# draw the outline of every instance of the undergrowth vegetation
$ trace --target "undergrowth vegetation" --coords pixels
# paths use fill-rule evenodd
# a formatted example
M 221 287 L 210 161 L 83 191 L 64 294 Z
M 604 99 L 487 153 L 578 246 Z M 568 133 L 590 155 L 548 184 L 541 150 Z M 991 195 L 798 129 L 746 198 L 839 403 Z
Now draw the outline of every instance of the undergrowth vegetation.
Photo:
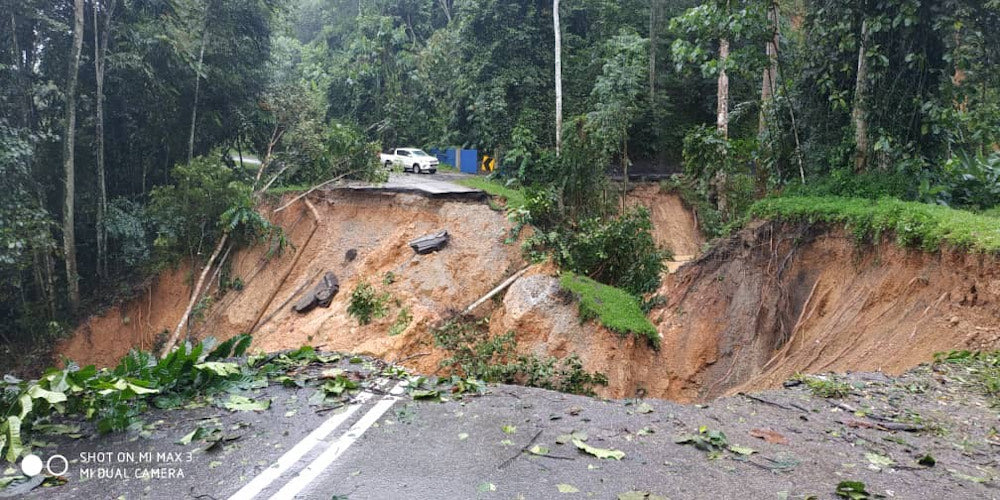
M 490 195 L 504 200 L 507 210 L 516 210 L 524 207 L 526 203 L 524 192 L 516 187 L 508 186 L 494 180 L 477 177 L 472 177 L 458 180 L 457 183 L 470 188 L 482 190 Z
M 592 279 L 569 272 L 564 272 L 560 280 L 562 288 L 571 292 L 578 299 L 581 321 L 596 319 L 607 328 L 622 335 L 635 335 L 646 339 L 653 348 L 658 350 L 660 346 L 660 337 L 655 327 L 644 314 L 638 300 L 622 290 L 602 284 Z
M 360 325 L 367 325 L 371 323 L 373 319 L 380 319 L 385 317 L 388 313 L 388 303 L 392 296 L 387 292 L 379 292 L 367 281 L 361 280 L 351 293 L 347 310 L 348 314 L 357 319 Z
M 1000 406 L 1000 351 L 988 352 L 975 352 L 963 350 L 935 354 L 935 363 L 960 371 L 958 381 L 964 385 L 969 385 L 986 396 L 993 406 Z
M 194 344 L 185 344 L 159 361 L 152 353 L 132 350 L 114 369 L 97 369 L 92 365 L 82 368 L 74 364 L 62 369 L 50 368 L 36 381 L 24 381 L 8 376 L 4 378 L 0 404 L 3 419 L 0 423 L 0 454 L 12 463 L 27 450 L 23 436 L 37 424 L 47 423 L 55 413 L 81 415 L 95 422 L 99 432 L 122 431 L 140 423 L 139 415 L 151 405 L 158 408 L 174 408 L 198 396 L 215 394 L 247 382 L 254 370 L 245 364 L 223 361 L 229 358 L 242 356 L 250 345 L 251 336 L 240 335 L 215 346 L 214 339 Z
M 566 358 L 542 357 L 532 354 L 518 354 L 514 331 L 491 337 L 486 321 L 471 321 L 460 319 L 452 319 L 432 330 L 435 346 L 448 352 L 448 357 L 440 362 L 442 367 L 468 378 L 480 379 L 487 382 L 525 385 L 576 394 L 593 395 L 593 387 L 607 385 L 606 375 L 584 371 L 580 358 L 574 354 Z
M 876 241 L 885 236 L 893 235 L 902 246 L 918 247 L 927 251 L 936 251 L 943 245 L 974 252 L 993 253 L 1000 252 L 1000 226 L 995 218 L 940 206 L 887 198 L 875 200 L 826 196 L 822 197 L 794 197 L 772 198 L 759 201 L 751 209 L 749 213 L 756 217 L 773 220 L 802 221 L 813 223 L 843 224 L 860 241 Z

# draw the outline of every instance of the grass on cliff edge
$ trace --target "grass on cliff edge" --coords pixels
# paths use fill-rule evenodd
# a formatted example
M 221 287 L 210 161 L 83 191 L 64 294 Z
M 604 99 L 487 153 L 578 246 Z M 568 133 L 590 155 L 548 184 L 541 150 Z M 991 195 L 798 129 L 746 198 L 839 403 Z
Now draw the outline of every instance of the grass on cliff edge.
M 525 198 L 524 193 L 520 190 L 502 185 L 503 184 L 480 177 L 471 177 L 457 181 L 458 184 L 471 188 L 481 190 L 486 192 L 492 196 L 505 199 L 506 207 L 512 210 L 524 207 L 525 203 Z
M 903 201 L 891 198 L 875 200 L 826 196 L 814 197 L 786 197 L 765 199 L 753 204 L 749 215 L 763 219 L 833 223 L 841 223 L 860 240 L 869 239 L 877 240 L 888 233 L 895 234 L 899 245 L 917 247 L 927 251 L 937 251 L 942 245 L 973 252 L 1000 254 L 1000 222 L 997 218 L 930 204 Z
M 655 327 L 643 313 L 638 300 L 626 291 L 597 282 L 590 278 L 567 271 L 562 273 L 560 281 L 562 288 L 573 293 L 578 298 L 581 319 L 585 321 L 596 318 L 607 328 L 622 335 L 634 334 L 646 338 L 652 347 L 658 350 L 660 346 L 660 337 Z

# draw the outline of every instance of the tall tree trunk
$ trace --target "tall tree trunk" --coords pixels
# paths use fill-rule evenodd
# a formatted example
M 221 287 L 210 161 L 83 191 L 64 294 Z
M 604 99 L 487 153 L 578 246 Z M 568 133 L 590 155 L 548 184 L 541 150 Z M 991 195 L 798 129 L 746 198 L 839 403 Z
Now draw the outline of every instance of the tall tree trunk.
M 438 2 L 442 9 L 446 17 L 447 22 L 450 26 L 452 20 L 451 7 L 451 0 L 440 0 Z
M 190 164 L 193 158 L 194 143 L 196 128 L 196 123 L 200 92 L 200 82 L 203 69 L 203 61 L 205 49 L 208 42 L 209 36 L 207 26 L 209 11 L 208 7 L 206 7 L 205 15 L 202 26 L 202 40 L 196 74 L 196 83 L 192 110 L 189 141 L 188 163 Z
M 728 138 L 728 133 L 729 113 L 728 109 L 729 93 L 729 81 L 726 69 L 726 66 L 729 55 L 729 40 L 725 38 L 721 38 L 719 42 L 719 65 L 720 69 L 717 84 L 717 129 L 722 133 L 723 137 Z
M 661 0 L 650 0 L 649 37 L 649 102 L 651 106 L 655 103 L 656 81 L 657 47 L 658 43 L 658 27 L 661 4 Z
M 103 29 L 99 28 L 98 2 L 93 3 L 94 49 L 95 53 L 94 62 L 96 82 L 96 128 L 98 201 L 96 218 L 97 234 L 97 272 L 99 277 L 105 277 L 107 273 L 107 233 L 105 225 L 105 216 L 107 205 L 107 192 L 105 168 L 104 102 L 105 98 L 104 89 L 105 64 L 112 17 L 116 6 L 116 0 L 110 0 L 105 6 L 105 21 Z
M 868 130 L 866 101 L 868 72 L 868 66 L 866 54 L 869 31 L 867 19 L 862 22 L 861 40 L 859 51 L 854 104 L 852 115 L 855 129 L 855 172 L 861 172 L 867 168 L 868 158 Z
M 63 209 L 63 246 L 65 257 L 68 299 L 71 312 L 75 314 L 78 310 L 80 299 L 76 255 L 74 224 L 75 175 L 74 152 L 76 113 L 76 91 L 83 36 L 84 20 L 84 0 L 74 0 L 74 19 L 73 38 L 68 67 L 68 82 L 66 90 L 66 106 L 65 129 L 63 144 L 63 159 L 65 190 Z
M 768 111 L 772 107 L 778 74 L 778 48 L 780 31 L 778 5 L 777 1 L 773 1 L 769 9 L 768 18 L 772 34 L 771 38 L 766 43 L 766 54 L 768 61 L 768 66 L 764 68 L 761 92 L 761 109 L 759 123 L 759 133 L 763 133 L 767 124 L 767 120 L 766 116 Z
M 556 152 L 557 156 L 561 155 L 563 118 L 562 113 L 562 79 L 561 56 L 561 30 L 559 8 L 559 0 L 553 0 L 553 24 L 555 44 L 554 48 L 555 70 L 556 117 Z

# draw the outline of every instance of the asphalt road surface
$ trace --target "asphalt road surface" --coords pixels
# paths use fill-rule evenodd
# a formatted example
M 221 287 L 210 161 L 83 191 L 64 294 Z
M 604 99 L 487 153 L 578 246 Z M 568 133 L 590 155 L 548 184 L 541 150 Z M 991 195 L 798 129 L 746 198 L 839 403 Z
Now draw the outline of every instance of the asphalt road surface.
M 434 174 L 422 174 L 399 172 L 391 172 L 388 181 L 382 184 L 373 184 L 354 182 L 332 188 L 335 189 L 346 189 L 358 191 L 410 192 L 432 197 L 459 198 L 481 198 L 486 196 L 483 191 L 463 186 L 452 181 L 473 176 L 467 174 L 439 172 Z
M 377 361 L 351 364 L 342 360 L 339 368 L 359 374 L 366 387 L 337 409 L 310 405 L 316 384 L 294 389 L 275 383 L 244 388 L 240 394 L 271 404 L 263 411 L 230 411 L 220 407 L 227 394 L 183 410 L 153 410 L 142 417 L 146 425 L 124 433 L 99 436 L 88 421 L 63 421 L 81 428 L 75 435 L 36 436 L 36 453 L 46 462 L 58 454 L 67 460 L 50 464 L 68 481 L 61 486 L 36 488 L 25 496 L 50 499 L 269 499 L 456 499 L 615 498 L 630 492 L 657 495 L 631 498 L 808 498 L 832 499 L 839 481 L 863 481 L 871 492 L 902 498 L 997 498 L 997 491 L 990 483 L 968 480 L 984 474 L 969 446 L 962 449 L 932 433 L 888 432 L 860 413 L 843 410 L 852 406 L 883 415 L 894 405 L 912 405 L 906 398 L 919 398 L 928 409 L 946 404 L 939 393 L 907 393 L 886 403 L 860 396 L 839 400 L 814 399 L 802 387 L 720 399 L 708 405 L 685 405 L 653 400 L 608 401 L 516 386 L 491 386 L 485 395 L 434 401 L 414 400 L 405 379 L 387 377 Z M 724 431 L 726 444 L 713 450 L 677 442 L 679 437 L 705 434 L 711 430 Z M 948 423 L 951 432 L 982 443 L 987 422 L 963 416 L 964 424 Z M 877 395 L 896 385 L 878 375 L 872 381 L 858 379 Z M 197 437 L 184 444 L 183 438 L 199 428 L 219 430 L 214 441 Z M 937 467 L 918 466 L 917 456 L 934 455 Z M 622 456 L 600 458 L 605 452 Z

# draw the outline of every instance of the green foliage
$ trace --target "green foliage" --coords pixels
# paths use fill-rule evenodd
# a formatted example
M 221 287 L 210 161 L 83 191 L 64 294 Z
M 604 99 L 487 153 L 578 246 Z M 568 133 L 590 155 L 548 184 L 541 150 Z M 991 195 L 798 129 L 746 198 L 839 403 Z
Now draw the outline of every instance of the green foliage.
M 594 386 L 607 385 L 607 379 L 603 374 L 586 372 L 578 356 L 574 354 L 562 359 L 517 354 L 517 345 L 514 332 L 491 337 L 486 323 L 457 320 L 449 320 L 433 330 L 435 346 L 448 352 L 449 357 L 441 361 L 441 366 L 466 377 L 493 383 L 513 383 L 577 394 L 592 395 Z
M 575 296 L 579 303 L 581 320 L 597 319 L 607 328 L 622 335 L 635 335 L 646 339 L 653 348 L 658 350 L 660 346 L 660 337 L 655 327 L 644 314 L 637 299 L 623 290 L 602 284 L 586 277 L 577 275 L 571 272 L 564 272 L 560 279 L 560 285 Z
M 111 261 L 119 264 L 113 268 L 130 269 L 140 268 L 148 263 L 151 254 L 147 231 L 148 223 L 148 216 L 143 205 L 124 198 L 116 198 L 110 202 L 106 213 L 105 226 L 111 246 Z
M 369 325 L 373 319 L 379 319 L 385 317 L 388 312 L 388 303 L 392 296 L 387 292 L 378 292 L 370 283 L 365 280 L 360 280 L 351 294 L 347 311 L 349 315 L 356 318 L 361 325 Z
M 219 223 L 224 213 L 234 207 L 241 207 L 249 197 L 250 187 L 238 179 L 234 171 L 221 160 L 223 154 L 219 150 L 211 155 L 196 158 L 189 164 L 177 164 L 171 173 L 175 184 L 156 187 L 151 192 L 148 210 L 156 229 L 154 248 L 164 258 L 171 260 L 183 255 L 194 255 L 205 249 L 210 248 L 221 235 L 224 229 Z
M 664 268 L 663 261 L 671 256 L 670 252 L 658 247 L 651 233 L 652 227 L 648 210 L 642 207 L 631 210 L 624 215 L 608 220 L 593 217 L 583 220 L 577 227 L 564 227 L 548 232 L 539 232 L 533 243 L 550 249 L 553 257 L 560 267 L 592 278 L 601 282 L 623 289 L 636 296 L 656 290 L 659 286 L 661 274 Z
M 873 200 L 886 197 L 914 200 L 917 194 L 913 179 L 920 173 L 902 169 L 885 172 L 868 172 L 856 173 L 848 169 L 841 168 L 830 171 L 829 175 L 816 179 L 805 185 L 791 185 L 784 194 L 794 196 L 834 196 L 850 198 L 861 198 Z
M 987 156 L 980 153 L 973 155 L 961 152 L 947 160 L 934 186 L 935 202 L 949 206 L 967 208 L 977 210 L 1000 206 L 1000 153 L 994 152 Z
M 796 374 L 793 380 L 799 381 L 805 384 L 814 396 L 824 398 L 842 398 L 850 395 L 853 390 L 851 384 L 838 380 L 831 376 L 813 376 L 801 374 Z
M 723 224 L 734 222 L 741 219 L 754 200 L 754 182 L 750 166 L 758 164 L 757 143 L 755 139 L 743 140 L 731 140 L 726 138 L 715 128 L 703 126 L 692 130 L 685 136 L 683 152 L 685 175 L 697 195 L 707 200 L 717 208 Z
M 629 162 L 627 145 L 628 139 L 628 130 L 634 122 L 639 112 L 638 105 L 647 80 L 648 60 L 648 40 L 641 37 L 633 30 L 623 28 L 619 34 L 608 41 L 605 48 L 606 56 L 601 73 L 596 80 L 592 93 L 592 98 L 594 110 L 588 113 L 588 127 L 608 160 L 614 155 L 621 155 L 623 165 L 627 168 Z
M 721 69 L 717 53 L 712 47 L 721 37 L 730 40 L 731 47 L 725 70 L 744 76 L 753 75 L 763 68 L 764 62 L 759 49 L 769 35 L 766 9 L 767 3 L 741 0 L 703 2 L 670 20 L 669 30 L 677 36 L 671 44 L 671 55 L 677 71 L 683 71 L 698 68 L 704 77 L 715 77 Z
M 408 307 L 404 307 L 399 312 L 397 318 L 392 325 L 388 333 L 389 336 L 395 336 L 404 332 L 409 326 L 412 321 L 412 315 Z
M 759 218 L 817 223 L 842 224 L 860 241 L 880 238 L 892 234 L 900 245 L 918 247 L 928 251 L 935 251 L 945 245 L 972 252 L 995 253 L 1000 252 L 1000 235 L 995 218 L 940 206 L 911 202 L 906 202 L 888 198 L 876 200 L 832 197 L 786 197 L 761 200 L 751 207 L 750 213 Z
M 194 345 L 186 344 L 159 361 L 152 353 L 132 350 L 115 368 L 98 370 L 93 366 L 81 368 L 73 364 L 64 369 L 49 369 L 36 381 L 23 381 L 5 376 L 0 397 L 0 410 L 5 418 L 0 425 L 0 452 L 7 461 L 14 463 L 20 455 L 28 451 L 21 436 L 30 431 L 33 425 L 54 413 L 83 416 L 96 422 L 98 430 L 102 432 L 121 431 L 138 425 L 141 413 L 151 404 L 160 408 L 171 407 L 196 397 L 222 392 L 238 383 L 245 374 L 246 368 L 222 360 L 243 355 L 252 340 L 248 335 L 239 335 L 214 347 L 214 338 Z
M 985 395 L 994 406 L 1000 406 L 1000 351 L 988 352 L 975 352 L 962 350 L 936 353 L 934 357 L 934 362 L 955 369 L 954 379 L 964 385 L 969 385 Z
M 867 491 L 865 483 L 858 481 L 842 481 L 838 483 L 835 492 L 838 497 L 845 498 L 851 500 L 866 500 L 871 498 L 871 494 Z

